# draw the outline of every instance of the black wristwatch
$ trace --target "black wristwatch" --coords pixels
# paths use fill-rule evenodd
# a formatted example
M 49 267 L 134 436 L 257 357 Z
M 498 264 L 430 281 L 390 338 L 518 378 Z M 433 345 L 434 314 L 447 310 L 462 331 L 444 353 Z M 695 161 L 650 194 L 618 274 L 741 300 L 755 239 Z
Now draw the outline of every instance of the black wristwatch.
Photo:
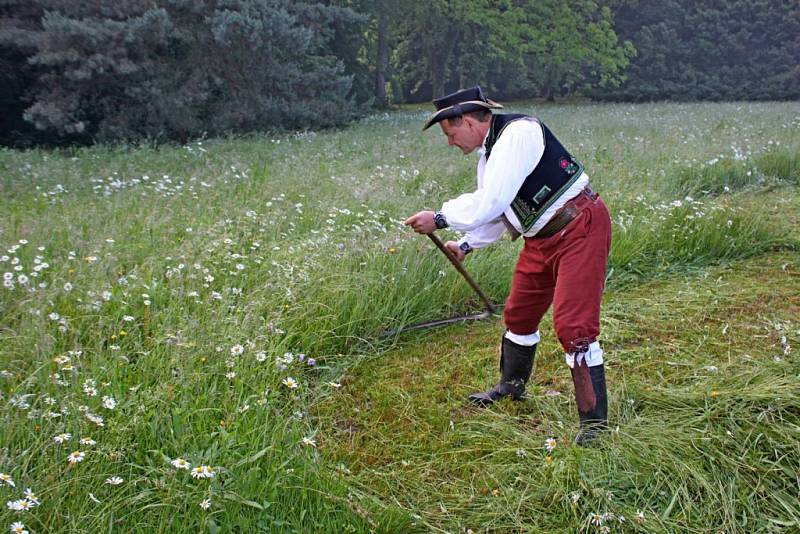
M 449 226 L 444 216 L 439 210 L 434 213 L 434 221 L 437 229 L 443 229 Z
M 473 248 L 466 242 L 464 242 L 459 245 L 459 249 L 466 255 L 473 251 Z

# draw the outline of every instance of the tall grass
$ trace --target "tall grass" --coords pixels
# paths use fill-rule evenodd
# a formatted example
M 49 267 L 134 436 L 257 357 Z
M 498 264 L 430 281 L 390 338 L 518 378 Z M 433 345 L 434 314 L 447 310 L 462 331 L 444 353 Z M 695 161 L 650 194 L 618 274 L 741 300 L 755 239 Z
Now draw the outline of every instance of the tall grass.
M 485 324 L 419 336 L 413 346 L 405 346 L 361 365 L 352 375 L 344 393 L 317 404 L 319 427 L 332 443 L 329 454 L 352 470 L 346 477 L 366 496 L 377 494 L 406 508 L 415 518 L 417 531 L 582 532 L 783 532 L 796 530 L 800 520 L 795 473 L 800 465 L 800 412 L 796 385 L 797 359 L 792 350 L 798 341 L 798 261 L 790 254 L 771 254 L 730 267 L 721 267 L 649 281 L 636 288 L 611 289 L 603 322 L 612 429 L 598 448 L 582 449 L 569 446 L 578 424 L 570 377 L 548 319 L 545 325 L 527 398 L 523 403 L 503 402 L 487 411 L 466 407 L 466 396 L 496 380 L 498 324 Z M 545 448 L 547 438 L 555 439 L 553 450 Z
M 360 361 L 388 349 L 399 340 L 379 337 L 388 329 L 421 320 L 477 308 L 481 304 L 428 240 L 410 233 L 400 222 L 417 209 L 432 208 L 473 184 L 475 161 L 452 152 L 436 134 L 417 131 L 426 112 L 413 109 L 370 117 L 341 132 L 201 141 L 174 147 L 98 147 L 60 151 L 0 151 L 2 272 L 11 273 L 0 293 L 0 390 L 3 396 L 0 472 L 10 474 L 17 485 L 3 487 L 8 501 L 20 500 L 24 487 L 32 487 L 42 503 L 28 512 L 3 511 L 7 521 L 22 519 L 32 531 L 92 531 L 102 528 L 147 532 L 198 529 L 300 531 L 402 531 L 415 521 L 406 508 L 351 486 L 323 453 L 326 439 L 308 413 L 320 400 L 334 399 Z M 796 246 L 795 221 L 771 207 L 778 199 L 794 206 L 798 147 L 796 103 L 751 104 L 517 107 L 540 115 L 585 164 L 612 213 L 615 231 L 609 286 L 626 289 L 635 283 Z M 466 266 L 496 302 L 504 300 L 519 244 L 504 243 L 472 255 Z M 733 186 L 717 175 L 697 195 L 685 171 L 722 153 L 771 179 Z M 216 477 L 196 480 L 169 462 L 177 457 L 214 468 Z M 478 425 L 473 434 L 490 444 L 495 429 Z M 86 453 L 83 462 L 68 465 L 67 456 L 76 449 Z M 125 479 L 118 487 L 103 482 L 114 474 Z M 73 435 L 64 444 L 53 441 L 61 432 Z M 80 445 L 83 436 L 92 436 L 97 445 Z M 212 501 L 207 511 L 198 505 L 207 497 Z M 102 397 L 112 397 L 117 406 L 110 408 Z M 561 524 L 575 526 L 568 513 Z

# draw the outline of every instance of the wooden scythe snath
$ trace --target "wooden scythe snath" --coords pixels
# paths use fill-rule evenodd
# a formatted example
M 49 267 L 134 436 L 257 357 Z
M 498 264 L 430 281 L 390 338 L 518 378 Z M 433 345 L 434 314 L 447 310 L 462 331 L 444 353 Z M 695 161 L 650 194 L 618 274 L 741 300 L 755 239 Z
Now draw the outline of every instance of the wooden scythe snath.
M 382 337 L 386 337 L 393 336 L 406 331 L 424 329 L 458 323 L 473 320 L 481 320 L 492 316 L 500 306 L 494 305 L 485 294 L 480 287 L 466 270 L 463 265 L 458 259 L 443 243 L 434 233 L 428 234 L 428 236 L 439 249 L 466 280 L 486 306 L 484 311 L 476 313 L 435 320 L 418 323 L 385 332 Z

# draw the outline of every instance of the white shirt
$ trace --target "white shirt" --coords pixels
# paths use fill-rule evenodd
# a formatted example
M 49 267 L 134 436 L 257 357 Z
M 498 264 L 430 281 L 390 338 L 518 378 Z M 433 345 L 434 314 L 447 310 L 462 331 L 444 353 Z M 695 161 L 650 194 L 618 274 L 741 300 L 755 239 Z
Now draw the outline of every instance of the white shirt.
M 450 227 L 466 233 L 459 243 L 467 242 L 473 248 L 484 247 L 498 240 L 506 229 L 502 219 L 503 214 L 516 229 L 526 237 L 533 237 L 568 200 L 580 193 L 588 183 L 588 177 L 585 172 L 553 203 L 527 232 L 522 233 L 522 226 L 510 206 L 527 177 L 539 162 L 544 151 L 544 135 L 541 126 L 536 121 L 521 119 L 508 124 L 493 147 L 490 159 L 486 159 L 484 145 L 479 150 L 480 158 L 477 168 L 477 190 L 471 193 L 465 193 L 443 204 L 441 211 Z

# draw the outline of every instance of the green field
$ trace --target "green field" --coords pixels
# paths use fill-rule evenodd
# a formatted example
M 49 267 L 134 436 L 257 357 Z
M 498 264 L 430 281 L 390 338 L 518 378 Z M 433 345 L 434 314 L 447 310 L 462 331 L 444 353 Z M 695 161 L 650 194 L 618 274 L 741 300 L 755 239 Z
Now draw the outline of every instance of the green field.
M 407 216 L 473 187 L 475 156 L 464 157 L 436 131 L 420 132 L 428 107 L 370 116 L 342 131 L 204 141 L 173 147 L 122 146 L 53 151 L 0 151 L 0 272 L 5 273 L 0 293 L 0 472 L 4 525 L 20 520 L 30 532 L 799 532 L 800 521 L 800 102 L 779 103 L 512 105 L 509 110 L 538 114 L 582 162 L 612 214 L 614 233 L 602 322 L 612 430 L 597 448 L 580 449 L 569 445 L 578 425 L 571 384 L 548 314 L 528 399 L 481 411 L 466 406 L 466 396 L 496 380 L 500 319 L 386 338 L 381 333 L 406 324 L 480 309 L 480 301 L 430 242 L 401 226 Z M 504 300 L 520 244 L 507 239 L 470 256 L 465 266 L 495 302 Z

